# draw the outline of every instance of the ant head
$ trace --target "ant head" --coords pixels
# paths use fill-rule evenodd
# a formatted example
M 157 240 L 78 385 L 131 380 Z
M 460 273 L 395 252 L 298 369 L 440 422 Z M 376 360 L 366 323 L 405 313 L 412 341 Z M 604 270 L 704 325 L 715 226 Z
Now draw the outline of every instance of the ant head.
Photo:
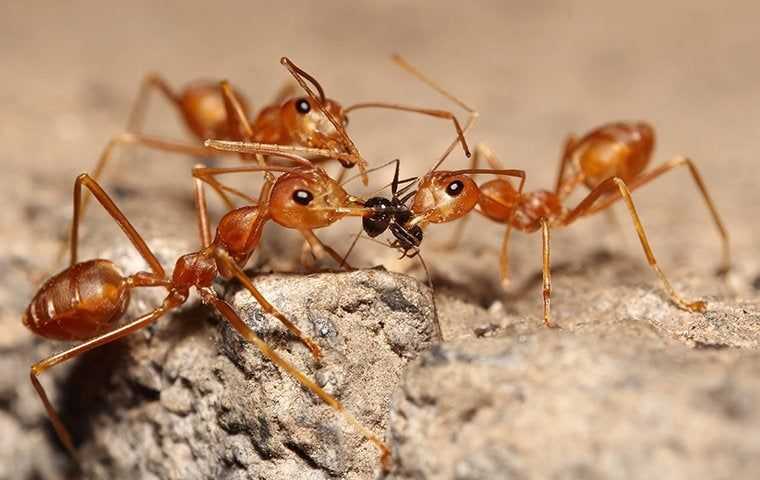
M 355 213 L 346 210 L 364 206 L 352 197 L 322 169 L 317 167 L 300 167 L 279 176 L 272 189 L 269 202 L 271 218 L 279 224 L 288 228 L 301 229 L 310 229 L 324 227 L 333 223 L 348 214 L 360 215 L 365 212 L 359 208 Z
M 334 150 L 344 153 L 353 153 L 345 143 L 342 134 L 322 111 L 313 99 L 307 96 L 292 99 L 284 103 L 281 107 L 283 122 L 292 139 L 300 145 L 317 148 L 322 148 Z M 322 106 L 343 128 L 349 123 L 341 105 L 332 99 L 325 99 Z
M 477 186 L 470 176 L 460 173 L 445 171 L 434 171 L 421 178 L 417 187 L 417 192 L 412 203 L 411 210 L 416 216 L 421 217 L 423 223 L 444 223 L 460 218 L 472 210 L 478 202 L 480 192 Z

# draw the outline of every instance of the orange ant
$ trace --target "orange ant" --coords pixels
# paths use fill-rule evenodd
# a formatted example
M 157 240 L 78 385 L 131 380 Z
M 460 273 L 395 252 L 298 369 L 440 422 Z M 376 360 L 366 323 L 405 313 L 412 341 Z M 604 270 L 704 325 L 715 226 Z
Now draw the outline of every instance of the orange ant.
M 166 151 L 200 156 L 216 153 L 202 145 L 166 140 L 143 135 L 141 131 L 150 91 L 157 90 L 177 109 L 185 125 L 197 140 L 213 139 L 251 143 L 267 148 L 279 145 L 281 150 L 322 159 L 338 159 L 345 168 L 358 167 L 366 184 L 366 163 L 353 142 L 344 132 L 350 111 L 371 108 L 382 108 L 421 114 L 451 120 L 467 157 L 470 153 L 459 122 L 450 111 L 422 108 L 387 102 L 362 102 L 343 108 L 337 101 L 327 98 L 322 87 L 317 80 L 284 56 L 280 61 L 308 95 L 295 98 L 291 83 L 281 89 L 273 103 L 264 107 L 254 118 L 250 114 L 251 110 L 245 97 L 228 82 L 198 81 L 190 83 L 178 92 L 172 89 L 162 77 L 156 74 L 148 74 L 143 81 L 128 121 L 127 132 L 112 139 L 100 157 L 93 171 L 93 177 L 99 179 L 115 148 L 122 144 L 138 144 Z
M 658 276 L 666 292 L 678 307 L 691 312 L 703 312 L 707 308 L 704 300 L 688 301 L 678 295 L 657 263 L 630 193 L 681 164 L 687 166 L 712 216 L 723 242 L 722 272 L 727 272 L 730 266 L 730 255 L 728 235 L 700 174 L 691 160 L 684 157 L 676 157 L 647 173 L 643 172 L 651 158 L 654 145 L 654 131 L 647 123 L 619 122 L 603 125 L 577 140 L 572 135 L 566 142 L 554 191 L 540 190 L 523 194 L 525 172 L 521 170 L 506 170 L 487 147 L 477 146 L 470 169 L 451 171 L 437 170 L 447 156 L 442 157 L 429 172 L 418 180 L 416 193 L 410 199 L 412 205 L 396 212 L 396 221 L 400 216 L 405 220 L 392 231 L 396 239 L 395 245 L 406 254 L 418 248 L 422 238 L 422 230 L 431 223 L 446 223 L 462 218 L 474 210 L 494 221 L 507 224 L 501 247 L 500 274 L 504 286 L 508 285 L 508 243 L 512 228 L 528 233 L 541 230 L 543 251 L 543 289 L 544 323 L 550 327 L 558 326 L 551 320 L 550 307 L 551 286 L 550 263 L 550 228 L 566 227 L 579 219 L 603 210 L 622 198 L 625 202 L 649 264 Z M 579 184 L 585 184 L 591 191 L 575 208 L 569 209 L 562 204 Z M 470 174 L 487 173 L 521 178 L 517 189 L 505 178 L 496 179 L 478 186 Z M 442 91 L 433 81 L 407 64 L 406 69 L 430 86 Z M 485 157 L 493 170 L 477 168 L 481 156 Z M 464 224 L 463 220 L 453 238 L 453 246 L 461 235 Z M 377 228 L 371 235 L 380 234 Z
M 291 93 L 289 89 L 282 89 L 274 104 L 264 108 L 254 120 L 249 120 L 249 109 L 247 100 L 225 80 L 218 83 L 205 81 L 192 83 L 178 93 L 174 92 L 162 78 L 156 75 L 147 75 L 129 118 L 127 132 L 112 138 L 100 156 L 91 176 L 96 180 L 100 179 L 117 146 L 125 144 L 138 144 L 162 151 L 199 156 L 220 152 L 205 145 L 191 144 L 144 135 L 140 131 L 150 89 L 157 89 L 177 107 L 185 123 L 198 140 L 211 138 L 232 143 L 243 142 L 255 149 L 309 155 L 317 159 L 338 159 L 346 169 L 358 165 L 363 182 L 367 185 L 366 162 L 345 130 L 349 111 L 365 108 L 385 108 L 422 114 L 451 120 L 466 156 L 471 157 L 459 120 L 448 111 L 419 108 L 385 102 L 367 102 L 355 104 L 344 109 L 339 103 L 326 97 L 323 89 L 317 80 L 286 57 L 282 57 L 281 62 L 308 96 L 287 100 Z M 225 192 L 247 198 L 229 187 L 213 183 L 211 187 L 215 189 L 230 210 L 236 208 Z M 261 154 L 241 156 L 243 160 L 256 160 L 260 166 L 268 165 Z M 85 212 L 89 197 L 85 191 L 82 212 Z M 64 243 L 58 258 L 62 257 L 67 247 Z M 342 177 L 344 171 L 338 177 L 339 182 Z
M 360 200 L 350 195 L 321 168 L 294 154 L 261 148 L 257 154 L 285 157 L 300 164 L 294 167 L 254 166 L 223 168 L 197 168 L 193 171 L 196 202 L 203 246 L 200 250 L 182 256 L 177 260 L 171 277 L 167 276 L 163 268 L 143 239 L 109 196 L 91 176 L 82 173 L 75 181 L 69 267 L 48 280 L 35 295 L 24 315 L 23 322 L 33 332 L 48 339 L 85 342 L 31 365 L 31 380 L 62 443 L 76 459 L 76 452 L 70 435 L 50 402 L 37 376 L 52 367 L 102 345 L 112 342 L 152 324 L 165 314 L 183 305 L 194 286 L 204 303 L 212 306 L 246 339 L 256 345 L 262 353 L 340 414 L 380 450 L 384 468 L 389 466 L 390 452 L 384 443 L 345 409 L 339 402 L 275 352 L 244 323 L 229 304 L 217 296 L 212 287 L 215 277 L 236 278 L 256 299 L 264 311 L 276 317 L 306 346 L 318 361 L 321 355 L 320 347 L 263 297 L 242 269 L 259 243 L 264 225 L 269 219 L 283 226 L 301 231 L 307 239 L 316 239 L 311 229 L 325 227 L 347 216 L 364 216 L 371 212 Z M 77 262 L 78 232 L 82 208 L 83 187 L 89 190 L 120 227 L 149 266 L 150 271 L 125 276 L 110 259 L 97 259 Z M 214 184 L 216 175 L 227 173 L 261 171 L 267 175 L 257 205 L 240 207 L 229 212 L 219 222 L 213 240 L 208 227 L 202 181 Z M 119 328 L 115 323 L 125 315 L 131 290 L 139 287 L 162 287 L 168 292 L 161 306 Z M 282 174 L 273 179 L 273 171 Z

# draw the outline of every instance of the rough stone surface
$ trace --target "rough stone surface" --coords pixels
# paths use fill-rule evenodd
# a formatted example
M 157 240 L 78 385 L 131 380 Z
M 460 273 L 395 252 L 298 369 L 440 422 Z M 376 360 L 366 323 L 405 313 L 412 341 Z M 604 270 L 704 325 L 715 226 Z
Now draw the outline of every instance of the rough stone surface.
M 75 367 L 83 377 L 77 381 L 72 372 L 68 380 L 81 384 L 67 389 L 69 394 L 59 400 L 67 406 L 62 412 L 80 434 L 84 470 L 89 478 L 169 478 L 173 479 L 246 478 L 278 479 L 299 478 L 369 478 L 379 471 L 378 451 L 336 416 L 332 410 L 266 359 L 220 319 L 208 320 L 204 307 L 191 307 L 124 344 L 90 356 Z M 405 364 L 430 345 L 433 328 L 429 292 L 415 280 L 375 269 L 342 274 L 270 275 L 256 277 L 256 285 L 269 300 L 317 340 L 325 353 L 321 366 L 316 366 L 307 350 L 289 335 L 277 320 L 264 315 L 246 291 L 227 294 L 243 318 L 284 357 L 324 387 L 379 436 L 384 436 L 391 398 Z M 112 372 L 102 385 L 93 385 L 95 364 Z
M 625 336 L 589 335 L 547 331 L 532 335 L 451 342 L 425 354 L 407 369 L 403 385 L 394 398 L 391 432 L 399 469 L 392 479 L 450 478 L 454 479 L 599 478 L 709 478 L 713 479 L 756 478 L 760 463 L 760 436 L 754 434 L 760 427 L 760 355 L 733 350 L 696 350 L 655 341 L 648 323 L 628 319 Z

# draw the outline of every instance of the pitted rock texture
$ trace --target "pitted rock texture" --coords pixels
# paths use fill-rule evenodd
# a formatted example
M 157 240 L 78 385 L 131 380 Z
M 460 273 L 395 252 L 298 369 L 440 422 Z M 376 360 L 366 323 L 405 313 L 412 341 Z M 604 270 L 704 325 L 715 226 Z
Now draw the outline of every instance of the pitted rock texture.
M 666 346 L 651 341 L 648 325 L 638 322 L 628 326 L 628 335 L 579 335 L 558 331 L 544 331 L 533 335 L 457 341 L 429 351 L 407 368 L 403 385 L 394 398 L 391 432 L 398 468 L 392 479 L 451 479 L 462 480 L 552 478 L 594 479 L 611 478 L 670 478 L 753 479 L 760 469 L 760 417 L 760 353 L 735 350 L 700 351 L 681 346 Z
M 161 322 L 149 332 L 137 333 L 129 341 L 93 352 L 76 365 L 70 375 L 63 401 L 62 417 L 74 425 L 87 478 L 100 479 L 123 478 L 169 479 L 264 478 L 364 479 L 374 477 L 379 471 L 378 451 L 316 397 L 266 359 L 223 321 L 209 318 L 208 310 L 197 304 Z M 307 350 L 272 317 L 265 316 L 246 291 L 228 292 L 228 296 L 245 321 L 281 355 L 319 383 L 377 435 L 384 438 L 391 398 L 405 365 L 431 344 L 433 328 L 429 291 L 411 278 L 376 270 L 336 274 L 256 276 L 255 283 L 265 296 L 318 342 L 325 353 L 321 366 L 316 366 Z M 95 370 L 107 370 L 110 374 L 98 380 Z

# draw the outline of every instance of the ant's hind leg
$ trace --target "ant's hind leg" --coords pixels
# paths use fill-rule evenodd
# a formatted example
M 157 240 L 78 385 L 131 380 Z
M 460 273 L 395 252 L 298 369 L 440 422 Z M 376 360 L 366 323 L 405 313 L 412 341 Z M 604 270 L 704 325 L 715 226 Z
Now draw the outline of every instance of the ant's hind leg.
M 43 404 L 49 418 L 59 438 L 74 459 L 78 459 L 72 438 L 49 399 L 44 388 L 38 378 L 45 371 L 57 365 L 91 350 L 124 337 L 153 323 L 174 306 L 166 301 L 161 307 L 117 329 L 92 339 L 84 343 L 49 357 L 32 365 L 30 371 L 30 379 L 32 384 Z
M 722 255 L 721 266 L 719 272 L 723 274 L 727 273 L 730 269 L 731 262 L 730 257 L 730 248 L 729 235 L 719 214 L 716 207 L 698 170 L 692 160 L 686 157 L 678 156 L 629 182 L 628 187 L 631 192 L 636 190 L 664 174 L 682 165 L 687 166 L 694 182 L 703 198 L 704 201 L 708 208 L 722 241 Z M 603 209 L 620 198 L 617 194 L 594 208 L 590 211 L 592 212 Z
M 139 92 L 128 118 L 127 131 L 134 133 L 141 133 L 149 96 L 151 90 L 156 90 L 164 95 L 164 97 L 181 112 L 178 96 L 161 76 L 155 73 L 152 73 L 145 76 L 141 84 Z
M 562 223 L 564 225 L 569 225 L 579 217 L 588 215 L 599 210 L 599 208 L 592 208 L 599 198 L 618 192 L 625 202 L 641 244 L 650 266 L 659 277 L 664 288 L 674 303 L 682 309 L 693 312 L 705 312 L 706 304 L 703 300 L 688 301 L 678 295 L 659 266 L 653 252 L 645 231 L 635 207 L 630 191 L 623 180 L 615 176 L 606 180 L 589 193 L 587 197 L 573 210 L 566 216 Z M 609 205 L 613 202 L 606 202 L 605 206 Z
M 77 263 L 78 249 L 78 231 L 83 209 L 82 200 L 82 186 L 86 187 L 95 197 L 122 230 L 149 266 L 156 278 L 161 279 L 165 278 L 165 271 L 142 237 L 110 197 L 94 179 L 87 174 L 80 174 L 75 181 L 73 197 L 73 217 L 70 234 L 70 265 L 72 266 Z

